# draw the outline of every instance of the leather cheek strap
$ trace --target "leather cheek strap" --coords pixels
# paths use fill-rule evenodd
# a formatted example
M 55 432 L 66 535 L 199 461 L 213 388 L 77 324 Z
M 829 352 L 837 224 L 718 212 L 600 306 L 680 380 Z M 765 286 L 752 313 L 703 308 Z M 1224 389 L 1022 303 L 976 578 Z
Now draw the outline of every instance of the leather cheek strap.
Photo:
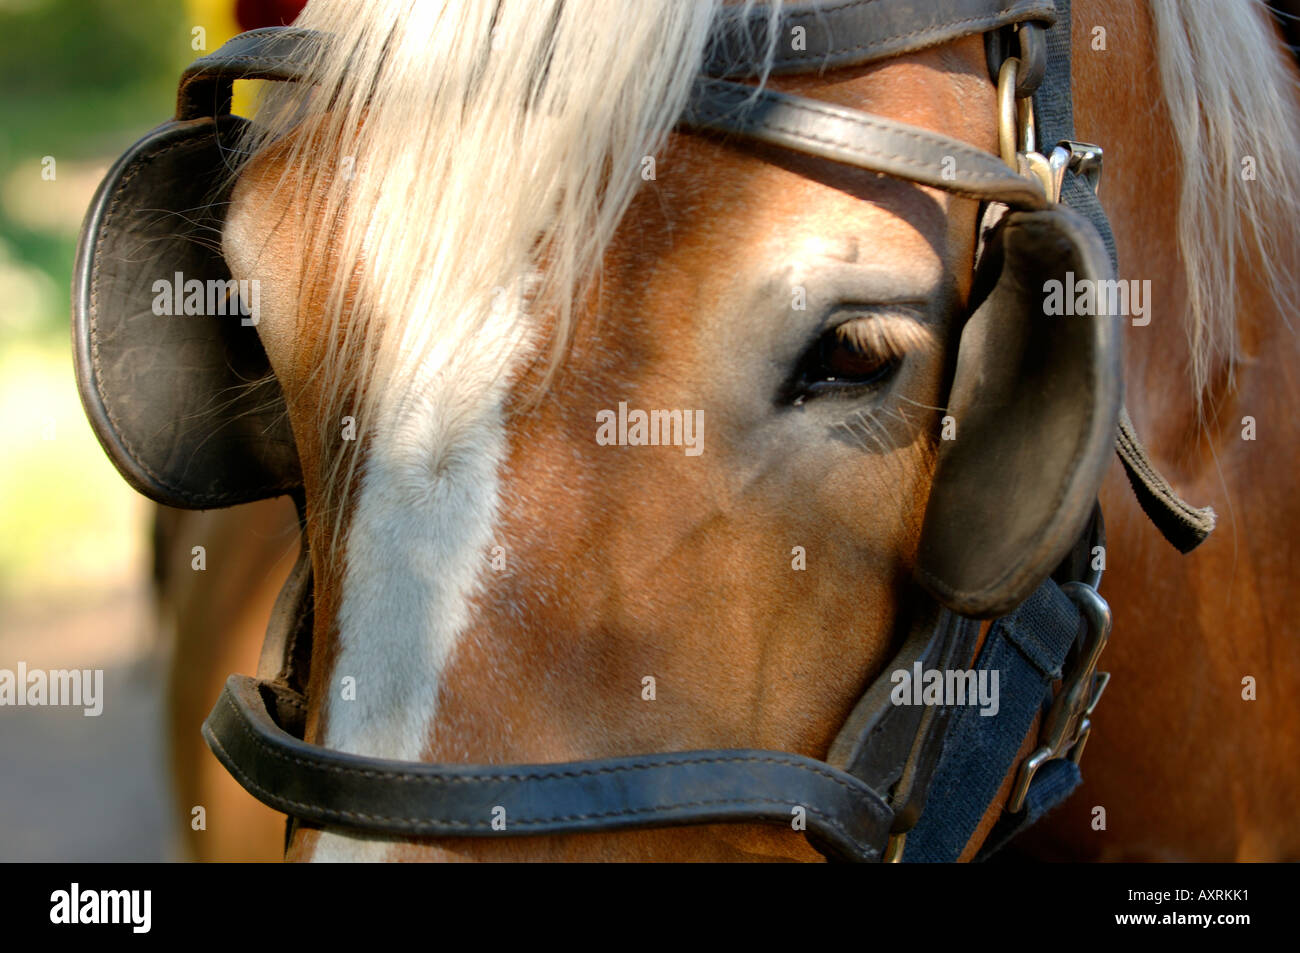
M 680 125 L 688 129 L 733 135 L 984 201 L 999 201 L 1025 208 L 1043 208 L 1047 202 L 1039 186 L 1009 169 L 1001 159 L 954 138 L 913 125 L 810 98 L 732 82 L 704 77 L 697 79 Z
M 956 428 L 955 439 L 942 441 L 936 474 L 919 546 L 917 578 L 942 604 L 963 615 L 981 618 L 1005 614 L 1024 601 L 1061 560 L 1085 527 L 1113 449 L 1123 390 L 1119 320 L 1104 312 L 1106 294 L 1091 295 L 1101 314 L 1060 314 L 1079 288 L 1104 289 L 1113 275 L 1104 246 L 1088 221 L 1064 207 L 1009 214 L 989 233 L 975 278 L 971 301 L 978 303 L 961 336 L 948 409 Z M 1063 309 L 1051 308 L 1052 282 L 1059 282 L 1054 297 Z

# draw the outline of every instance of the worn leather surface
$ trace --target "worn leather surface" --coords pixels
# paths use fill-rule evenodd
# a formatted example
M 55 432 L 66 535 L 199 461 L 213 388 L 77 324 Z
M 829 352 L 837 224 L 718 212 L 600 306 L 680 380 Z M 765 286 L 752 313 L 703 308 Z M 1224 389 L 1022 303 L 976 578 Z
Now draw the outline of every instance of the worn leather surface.
M 861 697 L 830 747 L 827 762 L 865 781 L 879 791 L 890 791 L 889 803 L 895 813 L 892 833 L 905 833 L 916 824 L 928 796 L 930 783 L 942 752 L 946 729 L 953 712 L 952 706 L 893 705 L 890 696 L 896 686 L 891 675 L 898 670 L 912 672 L 915 663 L 920 662 L 923 670 L 965 669 L 972 658 L 979 631 L 978 622 L 955 615 L 919 591 L 907 600 L 910 615 L 905 639 L 895 656 Z
M 1057 14 L 1051 0 L 845 0 L 820 4 L 805 2 L 783 4 L 777 31 L 777 47 L 772 66 L 773 73 L 798 73 L 844 68 L 934 46 L 960 38 L 1031 20 L 1049 25 Z M 755 76 L 754 64 L 768 41 L 767 20 L 760 9 L 748 11 L 731 8 L 722 10 L 705 58 L 704 73 L 714 76 Z
M 681 123 L 688 128 L 733 134 L 981 200 L 994 200 L 1029 208 L 1042 208 L 1048 204 L 1040 186 L 1008 168 L 1000 158 L 956 139 L 909 124 L 801 96 L 720 80 L 704 78 L 697 80 Z
M 1113 449 L 1123 391 L 1119 318 L 1107 315 L 1045 315 L 1045 282 L 1114 279 L 1108 256 L 1096 232 L 1083 217 L 1061 206 L 1049 210 L 1009 212 L 987 238 L 971 294 L 976 307 L 962 332 L 947 410 L 956 422 L 956 440 L 943 441 L 919 547 L 917 576 L 924 586 L 953 611 L 977 618 L 1001 615 L 1022 602 L 1065 556 L 1085 527 Z
M 158 314 L 156 282 L 227 280 L 231 277 L 220 252 L 221 218 L 228 196 L 225 150 L 237 141 L 243 121 L 230 116 L 167 122 L 141 140 L 109 171 L 89 211 L 78 248 L 73 291 L 74 358 L 84 407 L 105 450 L 131 486 L 157 502 L 184 508 L 215 508 L 291 492 L 301 484 L 299 463 L 282 396 L 253 326 L 245 326 L 241 315 L 224 303 L 219 307 L 235 314 Z
M 223 115 L 230 112 L 233 81 L 237 79 L 258 79 L 274 81 L 298 81 L 326 41 L 320 33 L 292 27 L 268 27 L 239 34 L 211 54 L 194 60 L 183 72 L 178 88 L 176 118 L 182 120 L 204 116 Z
M 1126 409 L 1122 409 L 1119 420 L 1117 450 L 1135 496 L 1143 511 L 1166 539 L 1182 553 L 1189 553 L 1203 542 L 1213 531 L 1217 523 L 1217 515 L 1212 507 L 1195 507 L 1183 500 L 1166 479 L 1155 467 L 1138 436 Z
M 296 498 L 301 532 L 299 555 L 277 598 L 268 622 L 258 665 L 258 677 L 274 681 L 301 695 L 306 695 L 310 674 L 312 640 L 315 605 L 312 562 L 305 529 L 305 503 L 300 493 Z
M 152 130 L 112 167 L 93 200 L 79 240 L 73 287 L 73 355 L 83 404 L 102 445 L 129 484 L 156 502 L 183 508 L 220 507 L 293 492 L 301 485 L 300 467 L 283 399 L 253 326 L 245 326 L 237 314 L 155 314 L 155 281 L 231 279 L 220 250 L 222 223 L 244 120 L 228 115 L 234 79 L 297 80 L 319 41 L 308 31 L 277 28 L 247 32 L 187 67 L 179 84 L 177 118 Z

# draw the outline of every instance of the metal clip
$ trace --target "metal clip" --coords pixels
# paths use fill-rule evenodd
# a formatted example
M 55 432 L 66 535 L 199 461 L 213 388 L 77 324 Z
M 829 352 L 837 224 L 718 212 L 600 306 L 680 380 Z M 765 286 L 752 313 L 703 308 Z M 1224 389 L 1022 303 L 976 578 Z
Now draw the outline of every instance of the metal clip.
M 882 859 L 882 863 L 900 863 L 903 855 L 907 834 L 908 833 L 891 834 L 887 842 Z
M 1107 643 L 1112 623 L 1109 606 L 1096 590 L 1080 582 L 1068 582 L 1061 589 L 1081 610 L 1086 628 L 1073 670 L 1066 675 L 1060 691 L 1054 699 L 1040 731 L 1040 745 L 1021 765 L 1005 810 L 1014 814 L 1022 810 L 1031 783 L 1038 770 L 1047 762 L 1068 755 L 1077 765 L 1091 730 L 1090 717 L 1109 680 L 1109 673 L 1096 671 L 1099 658 Z
M 1090 143 L 1067 140 L 1063 140 L 1057 144 L 1057 148 L 1067 150 L 1069 154 L 1068 170 L 1082 177 L 1094 193 L 1098 194 L 1103 164 L 1103 150 L 1100 146 Z
M 1048 182 L 1048 195 L 1052 202 L 1059 202 L 1066 172 L 1068 171 L 1071 158 L 1071 154 L 1063 143 L 1058 143 L 1053 149 L 1047 160 L 1048 166 L 1047 178 Z
M 1102 168 L 1103 150 L 1095 144 L 1066 140 L 1059 141 L 1047 156 L 1037 150 L 1035 123 L 1031 97 L 1021 97 L 1018 91 L 1021 63 L 1018 57 L 1007 57 L 999 68 L 997 87 L 999 152 L 1005 163 L 1020 174 L 1039 183 L 1047 199 L 1053 203 L 1059 202 L 1066 172 L 1070 171 L 1083 177 L 1094 193 L 1098 192 Z

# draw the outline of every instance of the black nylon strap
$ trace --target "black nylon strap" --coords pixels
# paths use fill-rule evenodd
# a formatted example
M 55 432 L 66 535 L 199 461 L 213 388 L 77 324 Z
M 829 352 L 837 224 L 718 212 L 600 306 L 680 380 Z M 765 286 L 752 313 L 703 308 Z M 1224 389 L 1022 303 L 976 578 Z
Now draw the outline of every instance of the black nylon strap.
M 1183 554 L 1195 549 L 1214 530 L 1217 516 L 1211 507 L 1197 508 L 1187 503 L 1157 470 L 1136 434 L 1126 409 L 1121 409 L 1116 449 L 1140 506 L 1163 536 Z M 1074 138 L 1071 74 L 1070 0 L 1055 0 L 1057 11 L 1056 23 L 1047 31 L 1048 69 L 1035 98 L 1035 117 L 1042 150 L 1049 151 L 1057 141 Z M 1113 234 L 1098 195 L 1083 178 L 1071 172 L 1067 174 L 1062 187 L 1061 202 L 1085 215 L 1101 235 L 1118 276 L 1117 256 Z
M 1055 0 L 1057 9 L 1055 22 L 1046 34 L 1048 67 L 1034 97 L 1035 123 L 1041 151 L 1048 154 L 1058 141 L 1074 139 L 1071 46 L 1071 21 L 1069 0 Z M 1062 188 L 1060 201 L 1086 217 L 1096 229 L 1107 249 L 1113 266 L 1118 274 L 1117 257 L 1113 233 L 1098 196 L 1083 178 L 1072 172 L 1067 172 Z
M 1082 626 L 1081 614 L 1056 583 L 1049 578 L 1020 607 L 993 624 L 974 668 L 1000 674 L 1000 704 L 997 714 L 986 719 L 978 708 L 967 706 L 956 713 L 953 730 L 948 733 L 927 809 L 909 836 L 904 857 L 908 862 L 953 862 L 958 859 L 1010 770 L 1016 765 L 1018 751 L 1055 679 L 1062 678 L 1062 665 Z
M 942 741 L 954 708 L 948 705 L 930 706 L 896 705 L 891 698 L 896 686 L 892 673 L 900 671 L 912 673 L 917 662 L 925 670 L 965 669 L 971 661 L 981 624 L 947 610 L 918 588 L 906 602 L 913 608 L 908 634 L 899 651 L 858 701 L 827 754 L 827 762 L 862 779 L 878 791 L 890 791 L 890 803 L 895 815 L 891 831 L 896 834 L 907 832 L 919 819 L 942 748 Z
M 809 837 L 822 850 L 842 860 L 877 861 L 888 836 L 892 813 L 882 798 L 856 777 L 809 758 L 783 752 L 739 749 L 669 753 L 556 764 L 488 765 L 409 763 L 357 756 L 304 743 L 285 731 L 278 722 L 298 721 L 302 702 L 283 687 L 232 674 L 203 728 L 203 735 L 222 764 L 255 797 L 278 810 L 315 823 L 385 834 L 494 837 L 573 833 L 725 822 L 791 824 L 799 807 L 804 809 Z M 494 817 L 504 820 L 504 830 L 493 829 Z

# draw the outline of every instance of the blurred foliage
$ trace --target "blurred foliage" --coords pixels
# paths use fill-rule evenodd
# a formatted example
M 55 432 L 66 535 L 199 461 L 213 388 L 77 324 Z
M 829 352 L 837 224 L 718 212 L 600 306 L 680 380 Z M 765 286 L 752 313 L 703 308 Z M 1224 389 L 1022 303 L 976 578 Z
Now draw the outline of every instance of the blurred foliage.
M 180 67 L 195 55 L 190 49 L 188 19 L 179 0 L 0 0 L 0 183 L 9 179 L 20 164 L 38 162 L 42 156 L 53 156 L 63 165 L 114 154 L 170 113 L 171 93 Z M 15 219 L 9 202 L 0 201 L 0 234 L 9 257 L 45 272 L 59 289 L 68 288 L 74 239 L 67 229 L 52 232 Z M 66 307 L 47 314 L 38 329 L 16 328 L 0 320 L 0 336 L 31 330 L 53 335 L 66 334 Z
M 229 0 L 0 0 L 0 422 L 5 444 L 0 463 L 0 631 L 5 628 L 6 605 L 16 599 L 64 599 L 100 585 L 117 586 L 140 569 L 149 509 L 120 479 L 94 439 L 77 399 L 69 345 L 68 299 L 76 234 L 98 179 L 115 157 L 148 129 L 171 116 L 179 70 L 202 51 L 192 48 L 192 29 L 204 26 L 209 50 L 226 38 L 231 19 Z M 40 174 L 46 156 L 58 163 L 53 181 Z
M 13 3 L 0 4 L 0 42 L 5 54 L 0 63 L 0 77 L 9 93 L 24 97 L 57 95 L 59 91 L 76 93 L 93 84 L 117 89 L 137 82 L 149 69 L 157 73 L 161 66 L 159 37 L 183 20 L 183 6 L 174 0 L 45 0 Z
M 104 138 L 119 138 L 121 129 L 165 115 L 171 101 L 165 90 L 174 84 L 179 67 L 192 58 L 184 5 L 173 0 L 0 0 L 0 126 L 5 154 L 0 154 L 0 165 L 8 164 L 19 145 L 40 143 L 49 152 L 74 157 L 93 155 L 104 148 Z

